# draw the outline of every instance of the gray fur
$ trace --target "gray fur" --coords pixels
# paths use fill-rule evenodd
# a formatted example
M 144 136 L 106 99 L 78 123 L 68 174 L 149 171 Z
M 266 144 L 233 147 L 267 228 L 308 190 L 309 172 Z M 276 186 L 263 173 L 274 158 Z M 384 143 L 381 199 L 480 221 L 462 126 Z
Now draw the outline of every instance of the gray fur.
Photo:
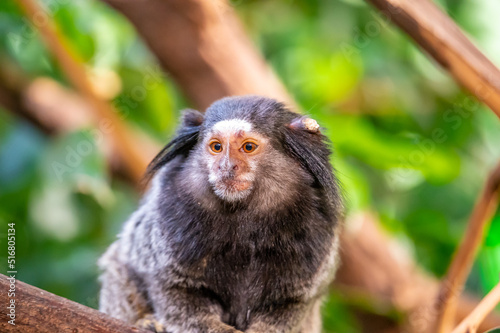
M 325 136 L 288 126 L 299 116 L 274 100 L 255 96 L 224 98 L 213 104 L 204 116 L 192 110 L 186 112 L 177 136 L 155 159 L 150 167 L 152 185 L 137 210 L 126 223 L 121 234 L 98 262 L 103 271 L 100 310 L 117 318 L 133 323 L 150 313 L 170 333 L 220 333 L 225 332 L 274 333 L 319 333 L 321 329 L 319 307 L 337 266 L 338 250 L 338 227 L 342 212 L 342 202 L 336 180 L 329 162 L 329 148 Z M 244 119 L 269 142 L 253 169 L 251 193 L 233 203 L 216 195 L 208 179 L 206 137 L 215 123 L 229 119 Z

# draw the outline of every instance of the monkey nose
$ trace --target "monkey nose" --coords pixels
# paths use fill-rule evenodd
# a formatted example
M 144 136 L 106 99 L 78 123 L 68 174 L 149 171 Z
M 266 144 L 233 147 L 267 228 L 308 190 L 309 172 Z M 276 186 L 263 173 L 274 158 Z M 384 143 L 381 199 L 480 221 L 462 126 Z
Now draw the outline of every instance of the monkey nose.
M 219 166 L 219 170 L 227 172 L 231 172 L 238 171 L 240 167 L 239 167 L 238 163 L 224 163 L 220 165 Z
M 237 175 L 237 174 L 239 167 L 238 165 L 228 165 L 228 166 L 220 168 L 222 178 L 225 179 L 229 180 L 234 179 Z
M 238 165 L 227 165 L 225 166 L 223 165 L 218 167 L 218 170 L 225 172 L 230 172 L 238 170 Z

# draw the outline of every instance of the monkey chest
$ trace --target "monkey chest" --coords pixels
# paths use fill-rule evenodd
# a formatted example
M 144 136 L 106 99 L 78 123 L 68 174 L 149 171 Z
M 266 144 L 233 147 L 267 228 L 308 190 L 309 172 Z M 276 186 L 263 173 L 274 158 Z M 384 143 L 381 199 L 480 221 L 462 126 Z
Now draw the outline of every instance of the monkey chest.
M 283 304 L 290 300 L 300 299 L 307 291 L 304 287 L 304 281 L 310 281 L 314 274 L 315 269 L 308 266 L 307 257 L 303 255 L 299 256 L 293 251 L 279 248 L 274 246 L 262 248 L 234 244 L 229 248 L 214 253 L 202 262 L 204 274 L 200 277 L 205 285 L 218 297 L 224 312 L 223 318 L 225 322 L 242 330 L 255 313 L 262 312 L 274 304 Z
M 216 234 L 213 227 L 199 232 L 191 232 L 190 237 L 178 237 L 180 243 L 171 244 L 176 251 L 177 267 L 183 267 L 187 270 L 182 275 L 192 278 L 194 287 L 200 286 L 210 291 L 223 310 L 223 321 L 242 330 L 254 314 L 267 311 L 275 305 L 300 300 L 308 293 L 308 289 L 326 254 L 323 249 L 328 240 L 326 235 L 320 239 L 307 230 L 288 231 L 266 229 L 266 223 L 261 223 L 259 228 L 248 230 L 231 229 L 243 224 L 237 224 L 229 220 Z

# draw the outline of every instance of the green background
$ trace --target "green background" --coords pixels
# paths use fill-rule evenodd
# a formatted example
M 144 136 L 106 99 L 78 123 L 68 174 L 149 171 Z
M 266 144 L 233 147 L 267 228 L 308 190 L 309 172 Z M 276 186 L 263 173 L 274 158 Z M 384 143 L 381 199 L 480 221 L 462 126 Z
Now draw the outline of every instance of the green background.
M 376 213 L 385 229 L 394 236 L 427 272 L 442 277 L 465 228 L 468 217 L 488 173 L 500 158 L 500 123 L 497 116 L 458 87 L 451 78 L 424 55 L 402 32 L 390 25 L 369 6 L 359 0 L 300 0 L 256 1 L 239 0 L 231 2 L 243 21 L 250 36 L 300 105 L 324 127 L 335 146 L 333 161 L 344 188 L 349 214 L 367 210 Z M 20 280 L 95 308 L 98 290 L 96 260 L 114 239 L 122 224 L 137 205 L 139 197 L 135 189 L 120 177 L 111 177 L 99 142 L 94 142 L 88 128 L 54 136 L 46 135 L 27 121 L 0 107 L 0 236 L 4 245 L 8 222 L 15 222 L 17 230 L 17 264 Z M 180 109 L 190 106 L 168 75 L 164 74 L 140 96 L 136 93 L 145 77 L 158 70 L 157 62 L 125 19 L 99 1 L 44 1 L 72 47 L 84 60 L 88 68 L 103 75 L 104 89 L 127 123 L 147 133 L 159 143 L 165 144 L 173 133 Z M 12 0 L 0 1 L 0 67 L 17 71 L 27 78 L 48 77 L 68 86 L 64 75 Z M 497 1 L 450 0 L 439 3 L 495 63 L 500 63 L 500 27 L 497 16 L 500 6 Z M 481 297 L 498 282 L 500 270 L 500 215 L 497 211 L 467 284 L 467 289 Z M 326 332 L 357 332 L 360 327 L 348 300 L 333 292 L 324 309 Z M 94 147 L 80 164 L 59 178 L 54 170 L 54 162 L 64 162 L 70 150 L 84 140 Z M 0 269 L 6 272 L 6 253 L 0 250 Z

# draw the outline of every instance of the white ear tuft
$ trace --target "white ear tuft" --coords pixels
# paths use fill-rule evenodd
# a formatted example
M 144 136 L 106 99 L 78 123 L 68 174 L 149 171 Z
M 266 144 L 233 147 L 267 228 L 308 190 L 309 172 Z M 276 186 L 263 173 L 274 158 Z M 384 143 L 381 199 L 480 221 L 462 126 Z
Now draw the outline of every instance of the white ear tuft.
M 289 126 L 291 129 L 298 130 L 303 130 L 307 131 L 311 133 L 319 133 L 320 131 L 320 127 L 316 120 L 313 119 L 305 116 L 297 118 L 296 118 L 291 122 Z

